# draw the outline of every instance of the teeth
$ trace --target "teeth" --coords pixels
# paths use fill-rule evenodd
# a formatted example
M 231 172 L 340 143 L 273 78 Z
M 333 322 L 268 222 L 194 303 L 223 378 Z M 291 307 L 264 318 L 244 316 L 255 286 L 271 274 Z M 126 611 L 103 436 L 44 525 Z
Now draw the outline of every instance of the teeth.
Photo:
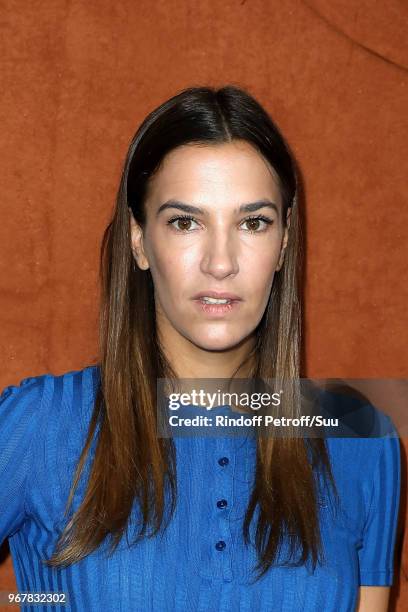
M 209 297 L 205 297 L 201 298 L 201 301 L 208 304 L 226 304 L 231 302 L 231 300 L 227 299 L 217 299 Z

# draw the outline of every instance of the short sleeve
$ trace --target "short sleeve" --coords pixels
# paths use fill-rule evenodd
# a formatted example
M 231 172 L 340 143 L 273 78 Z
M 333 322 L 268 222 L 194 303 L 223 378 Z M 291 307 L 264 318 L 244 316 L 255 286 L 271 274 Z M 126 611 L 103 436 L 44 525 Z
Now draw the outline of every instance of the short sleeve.
M 44 384 L 44 376 L 25 378 L 16 386 L 11 385 L 3 389 L 0 396 L 0 544 L 18 530 L 25 518 L 25 490 L 32 462 L 32 453 L 38 441 L 38 432 L 40 424 L 39 416 Z
M 401 474 L 401 466 L 400 441 L 392 421 L 387 417 L 391 425 L 390 432 L 387 436 L 377 440 L 380 445 L 379 456 L 376 462 L 371 488 L 371 496 L 366 520 L 363 533 L 363 546 L 358 550 L 360 573 L 360 585 L 373 586 L 391 586 L 393 582 L 395 542 L 396 538 L 400 496 Z

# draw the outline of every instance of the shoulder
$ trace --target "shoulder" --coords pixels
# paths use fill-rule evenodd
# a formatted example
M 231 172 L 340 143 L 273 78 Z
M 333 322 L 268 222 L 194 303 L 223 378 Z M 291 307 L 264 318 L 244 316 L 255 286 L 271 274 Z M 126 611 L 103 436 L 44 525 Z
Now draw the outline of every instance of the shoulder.
M 382 513 L 384 521 L 389 520 L 394 526 L 398 512 L 401 481 L 401 454 L 399 437 L 393 421 L 384 413 L 373 407 L 379 428 L 375 437 L 360 437 L 328 438 L 326 441 L 334 477 L 342 508 L 346 515 L 349 528 L 360 534 L 367 523 L 372 512 Z
M 3 388 L 0 394 L 0 500 L 0 542 L 20 528 L 28 515 L 37 517 L 48 524 L 58 517 L 64 506 L 74 470 L 86 433 L 98 381 L 99 367 L 89 366 L 81 370 L 71 371 L 58 375 L 48 373 L 24 378 L 17 383 Z
M 42 410 L 44 391 L 46 384 L 47 375 L 42 375 L 23 378 L 16 384 L 11 384 L 3 388 L 0 394 L 0 428 L 1 446 L 4 449 L 8 440 L 8 447 L 15 440 L 24 433 L 28 437 L 33 435 L 39 420 L 39 416 Z
M 39 427 L 41 419 L 46 419 L 48 424 L 53 416 L 68 419 L 75 414 L 83 419 L 87 420 L 89 409 L 92 406 L 99 380 L 99 368 L 96 364 L 78 370 L 68 371 L 62 374 L 45 373 L 23 378 L 16 384 L 11 384 L 1 389 L 0 396 L 0 427 L 3 432 L 5 428 L 21 427 L 24 422 Z
M 374 470 L 380 459 L 383 455 L 393 457 L 395 460 L 400 445 L 398 432 L 391 418 L 383 412 L 373 406 L 370 406 L 370 415 L 373 420 L 374 426 L 370 433 L 366 432 L 361 436 L 354 433 L 344 437 L 331 437 L 327 438 L 327 444 L 330 456 L 335 467 L 341 468 L 344 471 L 355 471 L 361 468 L 360 476 L 368 476 Z
M 337 426 L 330 428 L 326 441 L 333 467 L 337 472 L 346 474 L 349 478 L 356 477 L 361 481 L 369 479 L 376 467 L 381 456 L 391 457 L 396 462 L 399 446 L 399 436 L 392 419 L 384 412 L 369 402 L 366 397 L 353 395 L 340 390 L 335 392 L 318 391 L 318 405 L 324 417 L 329 417 L 337 419 Z
M 7 400 L 23 400 L 24 398 L 35 397 L 44 393 L 56 392 L 61 391 L 65 388 L 67 390 L 71 389 L 72 393 L 78 392 L 92 394 L 95 390 L 96 386 L 99 381 L 99 365 L 90 365 L 81 369 L 71 370 L 61 374 L 44 373 L 27 377 L 22 379 L 16 384 L 10 384 L 0 389 L 0 401 L 2 405 Z

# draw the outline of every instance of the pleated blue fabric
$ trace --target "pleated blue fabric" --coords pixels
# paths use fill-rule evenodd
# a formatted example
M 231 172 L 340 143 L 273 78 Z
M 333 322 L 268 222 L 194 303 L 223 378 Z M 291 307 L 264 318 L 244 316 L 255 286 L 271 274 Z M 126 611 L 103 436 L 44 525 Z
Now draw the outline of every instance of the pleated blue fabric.
M 288 553 L 284 543 L 277 561 L 260 580 L 255 581 L 256 549 L 243 543 L 242 524 L 252 487 L 256 455 L 256 439 L 249 431 L 241 436 L 202 436 L 174 437 L 177 457 L 178 496 L 176 510 L 168 527 L 157 536 L 132 545 L 132 530 L 110 557 L 105 543 L 79 562 L 64 568 L 48 568 L 42 561 L 50 557 L 65 524 L 64 510 L 77 461 L 85 440 L 99 378 L 99 366 L 93 365 L 61 375 L 45 374 L 24 379 L 3 389 L 0 398 L 0 542 L 8 538 L 19 591 L 33 593 L 65 593 L 69 602 L 64 606 L 37 603 L 22 605 L 21 610 L 176 612 L 235 612 L 304 611 L 347 612 L 354 610 L 360 585 L 392 585 L 394 572 L 394 554 L 400 493 L 400 442 L 391 419 L 378 411 L 388 428 L 387 436 L 372 438 L 328 438 L 327 445 L 341 503 L 335 507 L 329 493 L 318 498 L 325 561 L 313 570 L 310 563 L 300 567 L 284 567 L 278 563 Z M 74 498 L 74 510 L 81 504 L 94 447 Z M 202 413 L 202 407 L 191 406 L 180 409 L 190 416 Z M 229 406 L 215 408 L 215 414 L 235 415 Z M 137 525 L 138 511 L 136 505 L 131 521 Z M 253 543 L 255 521 L 250 530 Z

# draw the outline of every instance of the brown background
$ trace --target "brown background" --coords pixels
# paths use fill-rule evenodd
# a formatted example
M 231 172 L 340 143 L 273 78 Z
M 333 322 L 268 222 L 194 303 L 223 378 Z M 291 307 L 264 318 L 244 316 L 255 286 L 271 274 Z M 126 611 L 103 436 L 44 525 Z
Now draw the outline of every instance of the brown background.
M 20 2 L 3 0 L 1 20 L 2 95 L 1 106 L 1 157 L 0 290 L 1 386 L 18 383 L 25 376 L 76 370 L 96 360 L 97 276 L 100 239 L 110 214 L 127 146 L 139 122 L 151 109 L 182 88 L 191 85 L 234 83 L 246 87 L 264 104 L 283 131 L 298 158 L 306 180 L 307 256 L 305 338 L 308 377 L 350 377 L 408 378 L 407 349 L 407 262 L 408 214 L 403 196 L 407 178 L 407 44 L 408 6 L 405 0 L 369 1 L 329 0 L 159 0 L 64 0 Z M 397 610 L 408 610 L 408 545 L 398 568 L 392 598 Z M 0 590 L 15 588 L 11 561 L 4 548 L 0 570 Z M 405 516 L 405 470 L 402 512 Z

